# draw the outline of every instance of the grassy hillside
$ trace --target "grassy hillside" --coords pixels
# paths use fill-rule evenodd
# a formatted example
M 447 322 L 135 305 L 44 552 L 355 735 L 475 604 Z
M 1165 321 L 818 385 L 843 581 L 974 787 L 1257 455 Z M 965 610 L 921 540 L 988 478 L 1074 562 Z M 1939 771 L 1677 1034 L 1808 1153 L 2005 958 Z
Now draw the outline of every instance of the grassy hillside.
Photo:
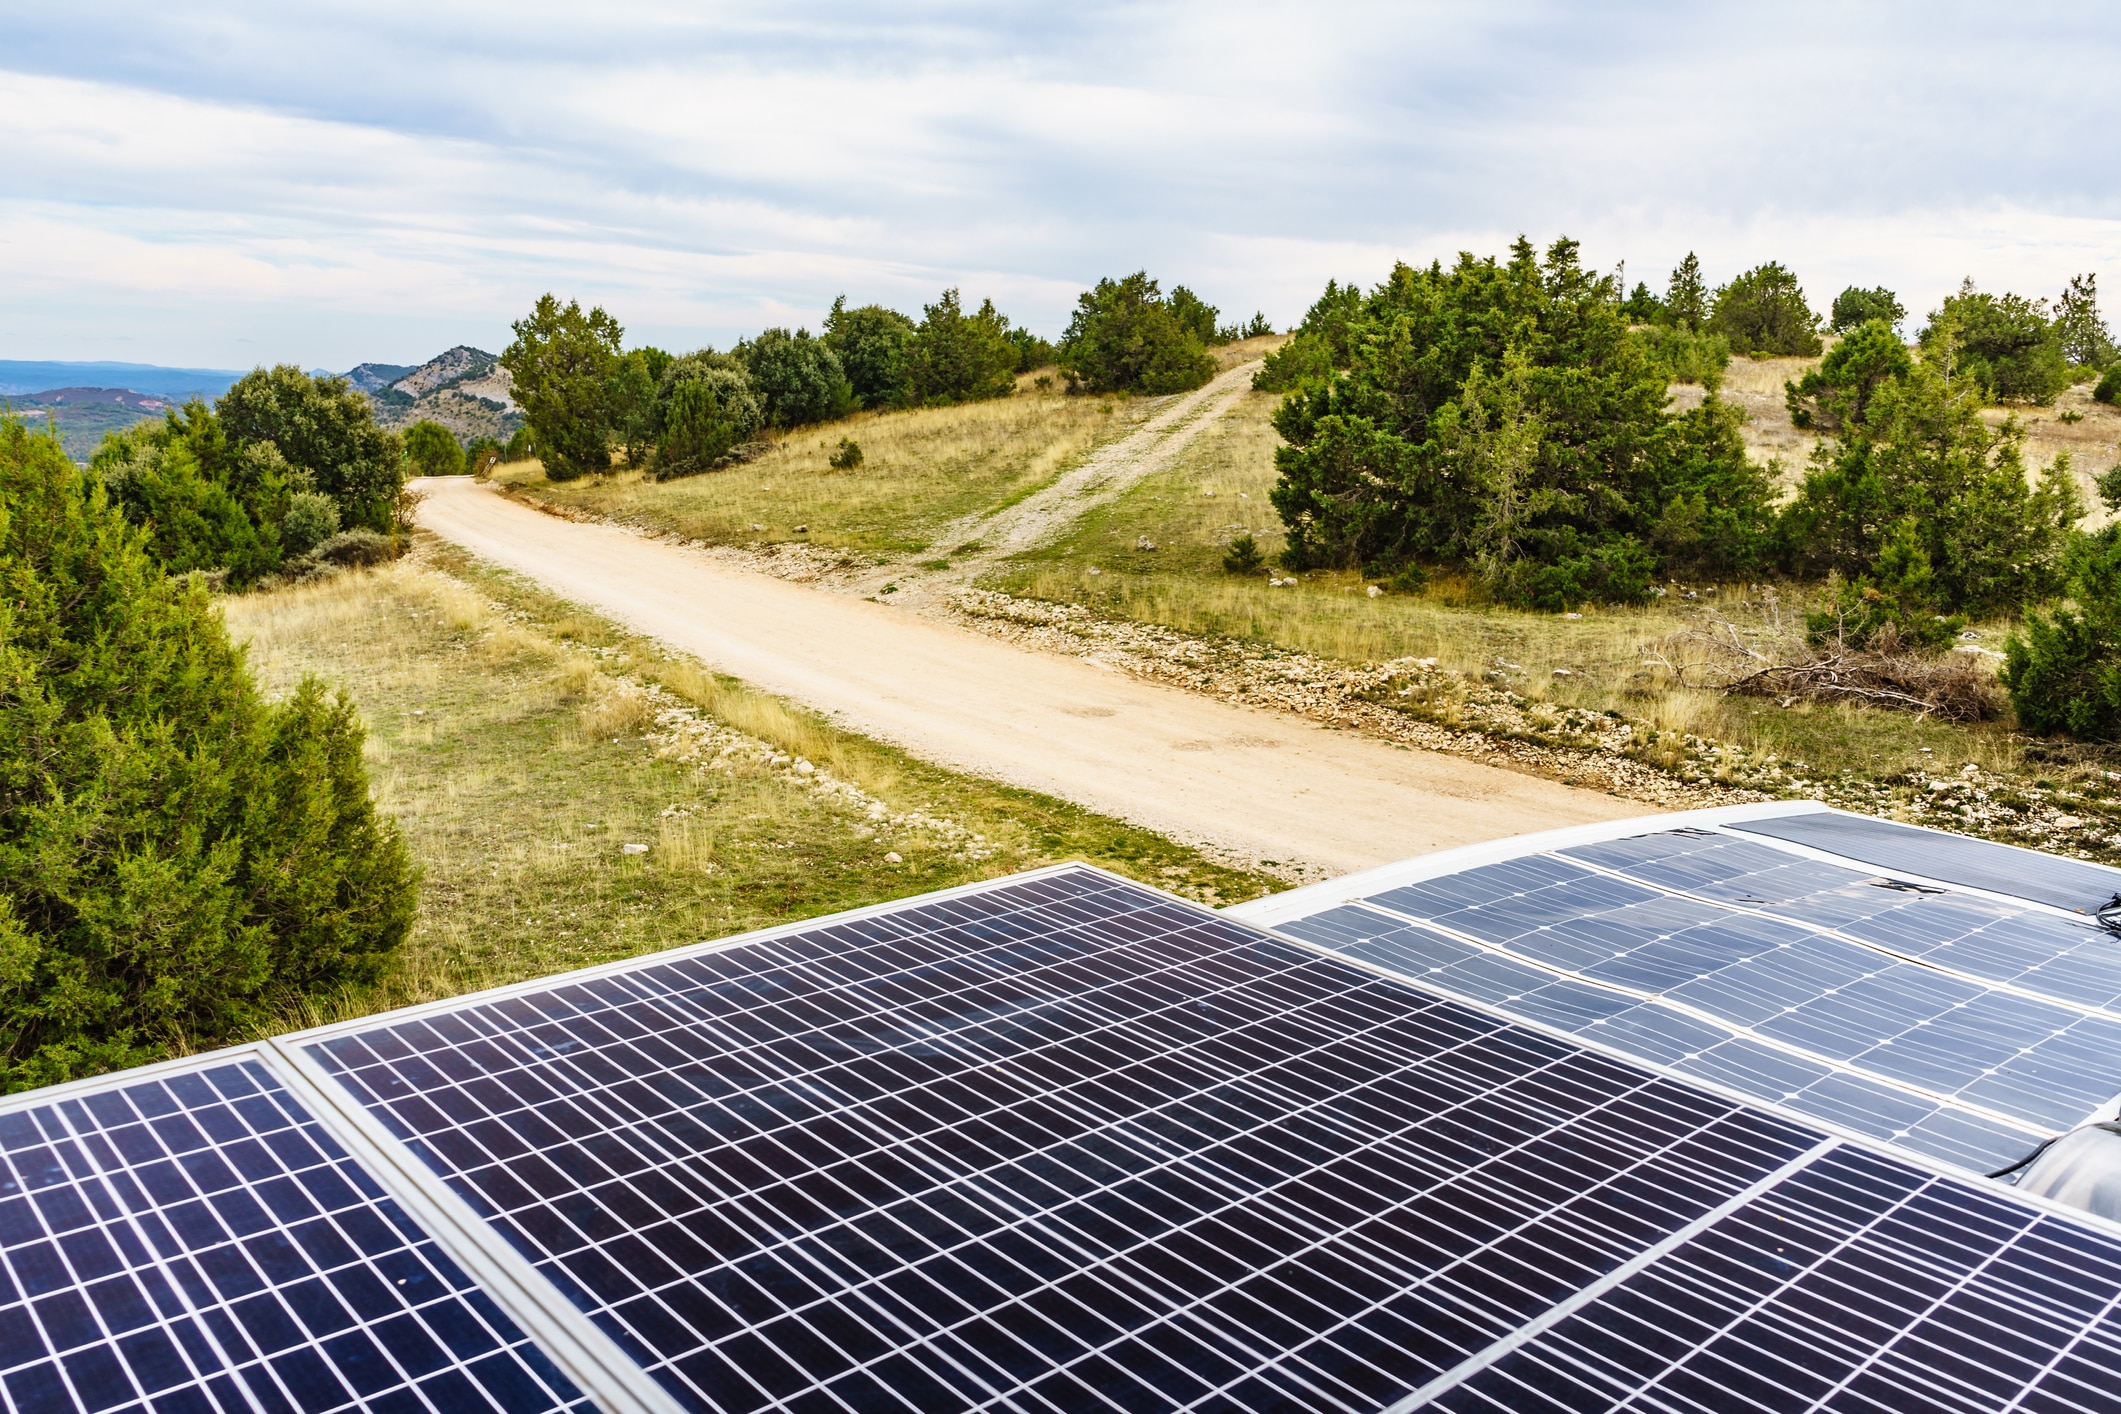
M 495 479 L 548 502 L 710 543 L 745 545 L 795 540 L 868 555 L 914 554 L 927 550 L 937 527 L 982 508 L 1006 505 L 1052 480 L 1095 446 L 1130 432 L 1148 413 L 1154 400 L 1079 398 L 1039 391 L 1026 378 L 1026 391 L 1013 398 L 941 408 L 859 414 L 842 422 L 788 433 L 765 457 L 722 471 L 658 484 L 630 472 L 563 483 L 549 482 L 535 463 L 502 467 Z M 856 441 L 864 455 L 859 467 L 842 471 L 828 464 L 842 438 Z
M 1223 867 L 1159 837 L 1053 799 L 942 771 L 712 674 L 431 541 L 413 561 L 225 602 L 227 621 L 270 691 L 284 692 L 312 673 L 351 692 L 369 728 L 369 768 L 381 806 L 398 818 L 425 874 L 417 929 L 391 976 L 377 992 L 342 999 L 335 1014 L 358 1014 L 1071 859 L 1082 859 L 1211 901 L 1236 901 L 1279 885 Z

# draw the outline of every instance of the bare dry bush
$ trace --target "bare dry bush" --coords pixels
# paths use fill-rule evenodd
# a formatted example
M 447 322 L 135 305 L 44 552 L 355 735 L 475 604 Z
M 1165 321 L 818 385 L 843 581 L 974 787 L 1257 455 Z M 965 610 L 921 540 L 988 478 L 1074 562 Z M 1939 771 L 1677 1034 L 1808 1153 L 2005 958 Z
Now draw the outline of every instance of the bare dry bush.
M 1890 623 L 1859 647 L 1840 635 L 1816 646 L 1807 640 L 1800 620 L 1776 611 L 1767 630 L 1747 630 L 1711 610 L 1669 636 L 1647 655 L 1677 685 L 1715 690 L 1725 694 L 1773 698 L 1786 708 L 1799 701 L 1855 703 L 1958 723 L 1986 721 L 2001 715 L 2004 700 L 1992 674 L 1965 652 L 1929 653 L 1902 639 Z

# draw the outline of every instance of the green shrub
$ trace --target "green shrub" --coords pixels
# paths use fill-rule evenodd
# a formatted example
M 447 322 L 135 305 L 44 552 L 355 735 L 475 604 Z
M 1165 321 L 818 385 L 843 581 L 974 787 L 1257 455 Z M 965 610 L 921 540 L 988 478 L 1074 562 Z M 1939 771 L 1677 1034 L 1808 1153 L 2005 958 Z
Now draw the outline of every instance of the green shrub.
M 934 305 L 924 306 L 924 318 L 907 345 L 906 367 L 910 401 L 927 407 L 1006 396 L 1013 393 L 1020 352 L 1008 337 L 1008 322 L 987 299 L 971 316 L 963 312 L 958 289 L 945 290 Z
M 1926 546 L 1912 518 L 1897 523 L 1870 572 L 1840 586 L 1827 609 L 1807 615 L 1807 637 L 1815 646 L 1833 641 L 1855 648 L 1875 647 L 1888 627 L 1894 642 L 1910 644 L 1933 653 L 1945 650 L 1965 624 L 1964 616 L 1948 616 L 1937 613 L 1934 576 Z
M 2121 528 L 2111 526 L 2097 535 L 2081 537 L 2072 556 L 2070 594 L 2075 603 L 2050 615 L 2028 615 L 2024 633 L 2011 638 L 2002 675 L 2022 728 L 2042 734 L 2065 733 L 2089 741 L 2121 741 Z
M 1667 375 L 1651 363 L 1603 279 L 1583 269 L 1576 244 L 1563 238 L 1541 255 L 1520 237 L 1506 262 L 1463 255 L 1452 269 L 1400 266 L 1365 299 L 1330 287 L 1304 328 L 1269 365 L 1315 369 L 1283 398 L 1274 423 L 1288 445 L 1276 450 L 1279 479 L 1270 496 L 1289 534 L 1285 562 L 1294 567 L 1356 567 L 1386 577 L 1413 563 L 1475 566 L 1496 596 L 1511 603 L 1564 607 L 1587 599 L 1639 602 L 1659 568 L 1742 575 L 1766 562 L 1773 496 L 1767 473 L 1746 458 L 1737 409 L 1713 396 L 1683 415 L 1667 412 Z
M 309 557 L 316 561 L 351 568 L 368 567 L 388 562 L 402 552 L 401 542 L 363 527 L 357 527 L 331 536 L 317 545 Z
M 1356 331 L 1366 324 L 1366 302 L 1362 291 L 1352 283 L 1345 285 L 1330 279 L 1324 291 L 1283 346 L 1266 357 L 1252 384 L 1258 390 L 1285 391 L 1306 381 L 1328 378 L 1335 370 L 1348 368 L 1353 360 Z
M 1678 327 L 1651 324 L 1631 330 L 1631 335 L 1642 346 L 1647 362 L 1669 382 L 1708 385 L 1719 382 L 1729 363 L 1730 349 L 1727 339 L 1722 334 L 1692 333 Z
M 2105 371 L 2093 389 L 2091 396 L 2093 400 L 2109 405 L 2114 405 L 2121 400 L 2121 363 L 2116 363 Z
M 1995 399 L 2047 405 L 2070 383 L 2071 374 L 2059 331 L 2037 303 L 2011 293 L 1995 296 L 1974 290 L 1971 280 L 1964 282 L 1958 294 L 1947 298 L 1918 338 L 1925 361 L 1937 364 L 1948 379 L 1973 381 L 1984 385 Z
M 1653 293 L 1645 282 L 1638 281 L 1634 289 L 1620 304 L 1621 313 L 1633 325 L 1642 325 L 1659 321 L 1665 310 L 1664 302 Z
M 292 494 L 281 528 L 281 540 L 284 553 L 290 557 L 306 556 L 339 532 L 340 523 L 337 505 L 330 497 L 316 491 L 303 491 Z
M 1938 366 L 1927 359 L 1877 379 L 1860 398 L 1863 381 L 1853 377 L 1820 401 L 1841 411 L 1838 435 L 1815 450 L 1808 472 L 1778 526 L 1786 569 L 1801 575 L 1838 574 L 1849 581 L 1872 576 L 1898 526 L 1915 525 L 1934 575 L 1935 598 L 1946 611 L 2002 612 L 2058 592 L 2070 530 L 2082 511 L 2067 457 L 2059 457 L 2030 485 L 2022 454 L 2023 432 L 2014 422 L 1993 428 L 1982 419 L 1983 387 L 1964 380 L 1949 386 Z M 1851 338 L 1851 361 L 1860 363 Z
M 512 324 L 515 339 L 498 361 L 512 374 L 514 399 L 522 408 L 547 476 L 560 482 L 611 468 L 611 440 L 619 418 L 623 328 L 599 306 L 584 312 L 575 300 L 562 307 L 550 293 L 540 297 L 529 316 Z
M 1196 329 L 1188 327 L 1144 271 L 1116 280 L 1102 279 L 1094 289 L 1083 293 L 1060 346 L 1059 366 L 1071 387 L 1094 392 L 1177 393 L 1201 386 L 1214 374 L 1215 365 Z
M 1233 539 L 1222 561 L 1224 570 L 1230 574 L 1247 576 L 1254 575 L 1264 564 L 1264 557 L 1254 536 L 1245 532 Z
M 769 328 L 752 340 L 740 341 L 733 352 L 742 363 L 763 408 L 766 424 L 783 428 L 822 423 L 846 416 L 854 407 L 854 392 L 834 352 L 804 329 L 793 333 L 781 328 Z
M 666 367 L 657 397 L 655 421 L 657 441 L 653 465 L 656 479 L 671 479 L 711 470 L 723 464 L 736 448 L 755 437 L 764 422 L 764 409 L 742 366 L 733 357 L 706 350 L 676 359 Z
M 1024 373 L 1050 366 L 1057 360 L 1057 350 L 1050 341 L 1023 328 L 1009 328 L 1007 338 L 1018 353 L 1016 372 Z
M 1772 260 L 1745 273 L 1717 290 L 1709 327 L 1727 338 L 1734 353 L 1786 356 L 1814 356 L 1823 348 L 1816 315 L 1810 308 L 1795 274 Z
M 1914 362 L 1906 346 L 1885 320 L 1875 319 L 1853 329 L 1825 356 L 1819 368 L 1808 371 L 1800 381 L 1785 381 L 1785 403 L 1795 426 L 1835 433 L 1851 422 L 1863 423 L 1876 390 L 1888 380 L 1906 377 Z
M 876 304 L 848 310 L 844 294 L 836 299 L 824 322 L 822 341 L 838 359 L 857 403 L 864 408 L 902 407 L 909 399 L 907 352 L 916 327 L 908 316 Z
M 1866 289 L 1850 286 L 1837 295 L 1831 307 L 1829 328 L 1836 334 L 1845 334 L 1873 321 L 1883 322 L 1890 330 L 1897 330 L 1906 317 L 1906 311 L 1894 293 L 1882 286 Z
M 388 532 L 405 474 L 399 439 L 376 425 L 370 404 L 342 378 L 309 375 L 289 364 L 255 371 L 236 382 L 214 405 L 218 433 L 232 448 L 247 449 L 270 443 L 288 466 L 305 478 L 310 488 L 332 496 L 339 506 L 342 523 Z
M 393 826 L 373 810 L 361 761 L 362 730 L 351 702 L 329 700 L 313 680 L 279 705 L 262 699 L 201 582 L 165 574 L 92 476 L 76 471 L 55 442 L 0 425 L 0 591 L 6 605 L 0 648 L 0 1088 L 21 1089 L 155 1059 L 174 1045 L 221 1045 L 267 1025 L 283 1002 L 371 981 L 412 924 L 415 872 Z
M 864 458 L 862 450 L 858 444 L 852 440 L 843 438 L 828 459 L 828 464 L 832 469 L 841 471 L 852 470 L 862 465 Z
M 416 475 L 425 476 L 461 475 L 464 470 L 464 454 L 455 436 L 449 429 L 434 421 L 423 419 L 405 430 L 402 435 L 406 461 Z

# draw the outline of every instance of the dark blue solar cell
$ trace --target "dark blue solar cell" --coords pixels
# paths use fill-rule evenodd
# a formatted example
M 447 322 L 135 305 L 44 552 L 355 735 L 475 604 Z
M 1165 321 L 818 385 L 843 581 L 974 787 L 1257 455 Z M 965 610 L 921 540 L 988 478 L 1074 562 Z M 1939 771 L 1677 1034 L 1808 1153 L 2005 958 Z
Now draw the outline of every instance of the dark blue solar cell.
M 2112 1350 L 2121 1244 L 2063 1219 L 2012 1206 L 1968 1186 L 1843 1148 L 1730 1214 L 1653 1266 L 1619 1282 L 1583 1308 L 1515 1350 L 1470 1367 L 1431 1407 L 1450 1411 L 1607 1408 L 1619 1402 L 1680 1412 L 1763 1406 L 1747 1395 L 1773 1393 L 1769 1408 L 1965 1409 L 2113 1409 L 2121 1406 L 2101 1368 L 2085 1371 L 2066 1362 L 2073 1350 Z M 2066 1245 L 2083 1299 L 2063 1302 L 2025 1282 L 2027 1263 L 2050 1260 Z M 1840 1385 L 1852 1394 L 1828 1400 Z
M 445 1311 L 460 1343 L 467 1323 L 488 1332 L 484 1352 L 512 1363 L 544 1394 L 541 1409 L 569 1408 L 582 1397 L 490 1302 L 477 1315 L 428 1274 L 426 1308 L 415 1315 L 370 1264 L 409 1261 L 413 1270 L 432 1273 L 412 1252 L 427 1240 L 363 1174 L 375 1196 L 363 1199 L 342 1175 L 335 1190 L 347 1203 L 334 1219 L 312 1219 L 291 1230 L 262 1196 L 298 1184 L 343 1152 L 256 1061 L 224 1061 L 114 1088 L 33 1112 L 52 1147 L 32 1146 L 23 1124 L 0 1127 L 18 1139 L 42 1181 L 33 1199 L 62 1237 L 14 1246 L 5 1256 L 25 1295 L 0 1299 L 0 1365 L 17 1408 L 118 1409 L 147 1396 L 155 1408 L 437 1409 L 413 1381 L 426 1372 L 392 1362 L 331 1293 L 365 1279 L 373 1300 L 362 1321 L 394 1318 L 418 1328 Z M 373 1244 L 365 1260 L 339 1234 L 343 1226 L 361 1227 Z M 163 1160 L 164 1146 L 185 1150 L 179 1166 Z M 188 1305 L 214 1335 L 210 1342 L 186 1312 Z M 405 1348 L 437 1349 L 423 1333 Z M 152 1135 L 138 1115 L 156 1116 Z
M 675 1392 L 708 1408 L 813 1407 L 816 1390 L 886 1392 L 915 1408 L 1034 1403 L 1068 1361 L 1086 1373 L 1067 1400 L 1091 1399 L 1091 1384 L 1158 1408 L 1171 1341 L 1218 1341 L 1229 1380 L 1397 1397 L 1422 1370 L 1445 1368 L 1515 1317 L 1443 1326 L 1421 1354 L 1364 1345 L 1340 1327 L 1417 1291 L 1441 1306 L 1471 1300 L 1535 1311 L 1814 1142 L 1802 1130 L 1086 871 L 1015 882 L 862 920 L 461 1007 L 422 1039 L 421 1093 L 406 1079 L 407 1036 L 321 1043 L 311 1052 L 385 1123 L 406 1134 L 444 1123 L 465 1142 L 425 1144 L 423 1159 L 493 1201 L 492 1225 Z M 1526 994 L 1558 1024 L 1597 1025 L 1638 1008 L 1634 1000 L 1352 908 L 1315 925 L 1336 946 L 1398 950 L 1449 989 Z M 503 1152 L 475 1141 L 530 1088 L 551 1096 L 538 1154 Z M 433 1051 L 485 1035 L 484 1084 Z M 1569 1254 L 1536 1295 L 1525 1290 L 1525 1252 Z M 1494 882 L 1520 890 L 1584 871 L 1538 865 Z

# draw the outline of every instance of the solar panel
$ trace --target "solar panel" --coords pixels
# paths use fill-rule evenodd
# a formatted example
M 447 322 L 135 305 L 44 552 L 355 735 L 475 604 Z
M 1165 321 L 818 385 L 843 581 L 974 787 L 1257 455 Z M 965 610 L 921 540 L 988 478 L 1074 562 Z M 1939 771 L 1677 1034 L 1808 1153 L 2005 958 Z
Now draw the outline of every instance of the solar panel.
M 216 1410 L 535 1411 L 589 1408 L 578 1389 L 257 1059 L 220 1059 L 162 1067 L 154 1073 L 17 1101 L 0 1113 L 0 1384 L 11 1410 Z
M 2106 1283 L 2121 1292 L 2121 1241 L 2086 1224 L 1841 1143 L 1799 1121 L 1505 1019 L 1411 980 L 1480 959 L 1476 945 L 1402 921 L 1393 974 L 1260 933 L 1096 872 L 1077 868 L 324 1032 L 305 1051 L 682 1404 L 703 1410 L 1195 1409 L 1604 1408 L 1643 1390 L 1663 1409 L 1804 1405 L 1807 1392 L 1847 1390 L 1894 1408 L 1931 1407 L 1934 1388 L 1907 1395 L 1912 1360 L 1954 1332 L 1952 1379 L 1991 1396 L 1936 1407 L 2104 1407 L 2077 1382 L 2121 1337 Z M 1653 1024 L 1654 1007 L 1597 1003 L 1598 988 L 1487 952 L 1489 995 L 1537 982 L 1548 1018 Z M 2059 1303 L 2048 1290 L 2064 1261 L 2093 1273 Z M 1468 895 L 1502 899 L 1523 877 L 1469 881 Z M 1593 875 L 1610 906 L 1637 902 L 1620 882 Z M 1819 1353 L 1791 1346 L 1808 1322 L 1829 1333 Z M 1755 1368 L 1778 1386 L 1734 1384 Z
M 2121 1409 L 2121 1389 L 2113 1378 L 2121 1284 L 2121 1244 L 2077 1224 L 1877 1156 L 1841 1148 L 1803 1168 L 1646 1267 L 1425 1394 L 1429 1407 L 1461 1414 L 1631 1407 L 1668 1411 L 1791 1410 L 2103 1411 Z
M 1817 1134 L 1084 870 L 319 1040 L 311 1052 L 680 1400 L 701 1409 L 1184 1407 L 1377 1409 L 1816 1146 Z
M 2121 893 L 2121 870 L 2033 850 L 1836 811 L 1819 811 L 1732 822 L 1731 828 L 1809 846 L 1885 869 L 1980 889 L 2078 912 L 2091 912 Z
M 1318 888 L 1319 910 L 1306 918 L 1292 899 L 1273 904 L 1280 930 L 1405 972 L 1451 993 L 1983 1173 L 2016 1162 L 2042 1140 L 2111 1108 L 2121 1084 L 2121 952 L 2101 929 L 2050 910 L 1881 876 L 1719 830 L 1685 826 L 1575 844 L 1392 882 Z M 1463 951 L 1433 963 L 1440 944 Z

